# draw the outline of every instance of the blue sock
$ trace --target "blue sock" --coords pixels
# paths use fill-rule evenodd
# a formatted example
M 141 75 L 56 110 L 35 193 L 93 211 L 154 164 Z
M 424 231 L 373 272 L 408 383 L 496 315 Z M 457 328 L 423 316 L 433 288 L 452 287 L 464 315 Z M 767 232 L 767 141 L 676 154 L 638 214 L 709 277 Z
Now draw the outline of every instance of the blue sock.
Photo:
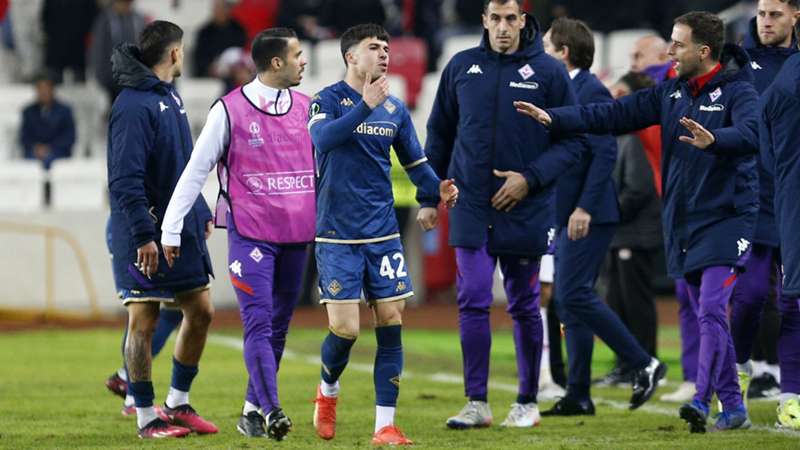
M 199 370 L 197 366 L 188 366 L 181 363 L 173 357 L 173 366 L 171 387 L 180 391 L 189 392 L 192 382 Z
M 163 348 L 172 332 L 175 329 L 180 325 L 183 315 L 180 310 L 170 309 L 161 309 L 158 322 L 152 338 L 152 357 L 155 358 Z
M 377 343 L 377 348 L 374 366 L 374 380 L 376 396 L 376 405 L 392 407 L 396 406 L 399 389 L 400 377 L 403 365 L 403 354 L 401 336 L 401 325 L 376 327 L 375 332 Z
M 153 386 L 151 381 L 146 381 L 130 382 L 129 380 L 128 387 L 128 391 L 134 398 L 136 408 L 144 408 L 153 406 L 154 394 Z
M 470 395 L 469 398 L 470 401 L 475 401 L 488 402 L 488 396 L 487 394 L 484 394 L 480 395 Z
M 323 342 L 321 350 L 321 357 L 322 363 L 321 376 L 324 381 L 329 384 L 333 384 L 337 381 L 344 370 L 349 360 L 350 350 L 356 339 L 348 339 L 337 336 L 333 332 L 329 332 Z

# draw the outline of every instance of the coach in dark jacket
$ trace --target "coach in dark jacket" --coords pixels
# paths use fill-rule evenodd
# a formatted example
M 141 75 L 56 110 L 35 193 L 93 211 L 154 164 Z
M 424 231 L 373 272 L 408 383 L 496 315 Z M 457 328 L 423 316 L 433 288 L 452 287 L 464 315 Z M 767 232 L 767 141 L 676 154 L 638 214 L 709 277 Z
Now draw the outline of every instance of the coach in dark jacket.
M 556 216 L 558 228 L 555 257 L 555 298 L 558 315 L 565 327 L 569 367 L 566 395 L 555 404 L 545 415 L 592 415 L 595 411 L 590 397 L 591 364 L 594 336 L 598 336 L 617 353 L 626 367 L 635 372 L 637 376 L 647 371 L 650 365 L 654 371 L 662 365 L 650 356 L 637 342 L 619 318 L 596 294 L 594 286 L 619 219 L 619 210 L 612 176 L 617 154 L 616 140 L 611 134 L 589 134 L 586 139 L 591 151 L 582 155 L 581 162 L 558 179 L 556 186 Z M 583 21 L 562 18 L 555 20 L 544 38 L 545 51 L 565 65 L 572 79 L 580 104 L 609 103 L 613 100 L 609 92 L 595 76 L 588 71 L 593 62 L 594 44 L 592 32 Z M 647 400 L 655 387 L 653 380 L 645 380 L 642 386 L 636 385 L 631 400 L 631 408 L 637 408 Z
M 522 98 L 554 106 L 575 104 L 568 76 L 562 65 L 544 53 L 538 25 L 522 13 L 518 1 L 489 1 L 483 15 L 485 32 L 480 46 L 456 54 L 444 69 L 428 125 L 427 158 L 440 178 L 454 178 L 460 189 L 460 201 L 450 214 L 450 245 L 456 247 L 457 276 L 457 294 L 464 372 L 465 392 L 470 400 L 461 412 L 447 421 L 448 427 L 463 428 L 488 425 L 492 420 L 487 401 L 487 391 L 491 337 L 489 310 L 492 300 L 493 275 L 498 259 L 505 278 L 508 308 L 514 322 L 519 384 L 518 399 L 505 424 L 512 426 L 532 426 L 539 416 L 536 400 L 542 344 L 542 327 L 538 297 L 530 283 L 538 273 L 538 259 L 548 248 L 548 233 L 553 225 L 553 186 L 556 178 L 577 161 L 586 150 L 577 137 L 554 141 L 545 128 L 515 113 L 512 100 Z M 420 210 L 419 219 L 426 229 L 436 221 L 435 204 L 428 203 Z
M 667 81 L 610 103 L 602 103 L 544 111 L 532 105 L 518 104 L 520 110 L 562 132 L 610 132 L 621 134 L 661 123 L 662 130 L 664 202 L 663 219 L 668 271 L 675 278 L 686 277 L 692 297 L 698 298 L 701 341 L 696 395 L 693 402 L 681 407 L 681 415 L 694 431 L 705 430 L 709 402 L 714 391 L 719 395 L 726 413 L 714 426 L 725 429 L 735 428 L 747 423 L 747 412 L 743 405 L 737 380 L 734 355 L 727 323 L 726 308 L 736 283 L 737 269 L 742 267 L 749 253 L 758 209 L 758 176 L 756 168 L 757 138 L 757 114 L 753 107 L 757 102 L 748 56 L 739 46 L 723 45 L 724 24 L 712 13 L 692 12 L 676 18 L 669 54 L 675 61 L 680 78 Z

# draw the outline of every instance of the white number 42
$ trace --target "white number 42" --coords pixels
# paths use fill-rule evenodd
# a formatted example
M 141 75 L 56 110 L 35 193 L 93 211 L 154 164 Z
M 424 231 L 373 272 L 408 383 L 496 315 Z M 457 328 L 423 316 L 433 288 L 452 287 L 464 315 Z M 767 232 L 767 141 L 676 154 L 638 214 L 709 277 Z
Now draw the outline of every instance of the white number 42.
M 395 271 L 391 263 L 388 255 L 384 256 L 382 259 L 379 272 L 382 277 L 388 277 L 391 281 L 397 277 L 405 277 L 408 275 L 405 269 L 404 258 L 402 253 L 399 252 L 392 255 L 392 260 L 398 261 L 397 270 Z

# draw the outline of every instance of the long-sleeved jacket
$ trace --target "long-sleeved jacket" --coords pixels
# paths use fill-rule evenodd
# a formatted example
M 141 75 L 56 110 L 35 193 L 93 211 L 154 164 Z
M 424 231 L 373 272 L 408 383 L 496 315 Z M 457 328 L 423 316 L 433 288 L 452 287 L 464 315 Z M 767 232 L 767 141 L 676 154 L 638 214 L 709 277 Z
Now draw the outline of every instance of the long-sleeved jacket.
M 443 70 L 432 112 L 427 125 L 426 155 L 439 177 L 454 178 L 460 190 L 459 203 L 451 210 L 449 240 L 450 246 L 478 248 L 486 244 L 490 253 L 538 256 L 547 252 L 548 231 L 555 225 L 553 190 L 556 178 L 581 159 L 587 149 L 582 137 L 572 136 L 554 140 L 546 128 L 518 113 L 513 106 L 513 101 L 522 100 L 552 107 L 576 104 L 575 94 L 564 66 L 544 52 L 538 25 L 531 21 L 523 33 L 519 51 L 509 55 L 494 53 L 485 34 L 480 46 L 456 54 Z M 491 205 L 491 198 L 506 180 L 493 175 L 493 169 L 520 172 L 529 184 L 529 194 L 509 212 L 496 211 Z
M 120 288 L 134 289 L 153 288 L 178 290 L 182 287 L 201 284 L 212 270 L 204 237 L 205 223 L 211 220 L 211 213 L 202 196 L 198 197 L 191 211 L 185 218 L 181 238 L 181 255 L 172 268 L 168 268 L 161 251 L 158 271 L 146 286 L 131 264 L 136 261 L 138 247 L 151 241 L 160 242 L 160 227 L 169 201 L 179 178 L 190 158 L 193 144 L 189 125 L 182 101 L 171 84 L 160 81 L 138 58 L 138 51 L 134 45 L 124 44 L 116 49 L 112 59 L 114 79 L 123 89 L 112 106 L 109 123 L 108 154 L 108 174 L 111 208 L 113 259 Z
M 673 79 L 609 103 L 550 109 L 552 120 L 551 129 L 555 131 L 623 134 L 657 124 L 662 125 L 662 175 L 664 190 L 663 221 L 668 270 L 671 277 L 680 278 L 692 272 L 714 265 L 737 265 L 749 249 L 753 236 L 758 208 L 758 176 L 755 156 L 758 151 L 757 93 L 753 87 L 750 61 L 743 49 L 734 45 L 725 45 L 721 61 L 723 68 L 694 97 L 685 79 Z M 716 142 L 704 150 L 678 140 L 679 136 L 691 134 L 678 122 L 683 117 L 691 118 L 713 133 Z
M 609 134 L 600 135 L 590 134 L 585 137 L 590 151 L 583 154 L 580 163 L 569 169 L 556 183 L 556 225 L 565 227 L 570 216 L 577 206 L 587 211 L 592 216 L 591 224 L 604 224 L 617 223 L 619 219 L 618 207 L 612 174 L 617 156 L 616 138 Z M 587 104 L 613 101 L 611 94 L 594 75 L 585 70 L 580 70 L 573 80 L 577 98 L 579 104 Z
M 765 168 L 774 174 L 775 187 L 774 207 L 784 272 L 783 283 L 783 294 L 792 297 L 800 296 L 800 242 L 797 238 L 796 231 L 800 222 L 800 203 L 797 198 L 800 187 L 800 112 L 800 54 L 796 54 L 786 60 L 772 85 L 763 93 L 759 136 L 761 143 L 761 150 Z
M 757 32 L 756 18 L 752 18 L 750 24 L 749 32 L 745 37 L 743 45 L 751 60 L 751 66 L 754 78 L 754 85 L 760 95 L 770 86 L 786 60 L 791 56 L 798 52 L 796 39 L 790 47 L 768 47 L 761 44 Z M 759 160 L 759 213 L 754 238 L 754 242 L 774 247 L 778 245 L 778 240 L 773 201 L 774 195 L 774 183 L 772 175 L 766 170 L 763 164 Z

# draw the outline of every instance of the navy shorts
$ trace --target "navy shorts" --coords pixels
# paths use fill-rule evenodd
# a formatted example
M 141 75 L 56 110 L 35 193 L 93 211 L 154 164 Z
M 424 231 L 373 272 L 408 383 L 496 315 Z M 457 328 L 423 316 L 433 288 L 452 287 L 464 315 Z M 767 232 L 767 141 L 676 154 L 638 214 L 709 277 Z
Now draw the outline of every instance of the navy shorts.
M 320 303 L 359 303 L 362 297 L 369 303 L 398 301 L 414 296 L 400 238 L 395 238 L 375 243 L 357 244 L 345 244 L 317 242 L 315 252 L 319 275 Z

